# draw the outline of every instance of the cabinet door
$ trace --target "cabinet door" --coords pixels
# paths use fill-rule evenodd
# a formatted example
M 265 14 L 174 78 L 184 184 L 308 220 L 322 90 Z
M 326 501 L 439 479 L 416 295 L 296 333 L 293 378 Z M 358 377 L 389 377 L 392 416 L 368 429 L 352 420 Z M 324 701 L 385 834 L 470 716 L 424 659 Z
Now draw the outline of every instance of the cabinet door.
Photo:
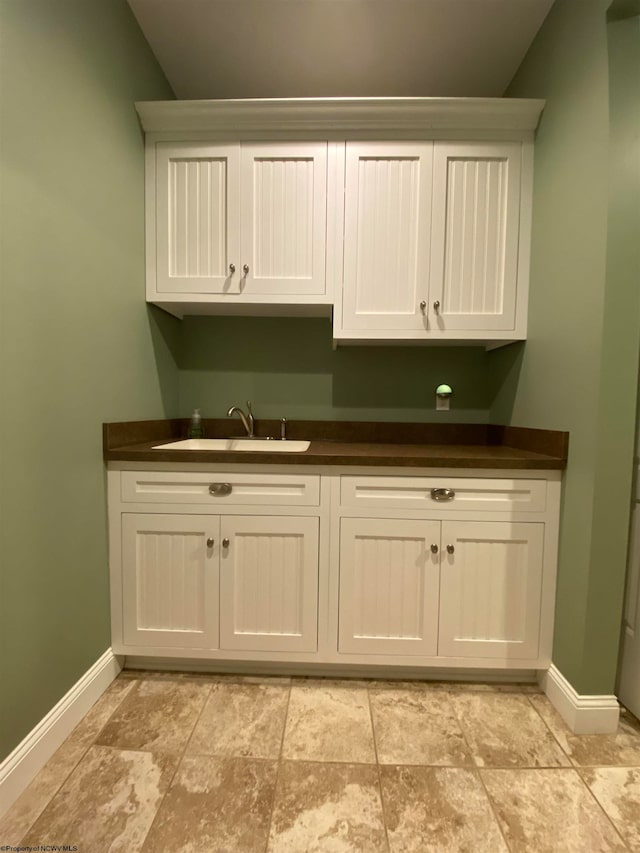
M 240 238 L 240 186 L 239 145 L 202 144 L 185 142 L 177 144 L 157 143 L 156 150 L 156 287 L 159 293 L 238 293 L 241 285 Z M 237 268 L 234 274 L 231 270 L 231 264 Z
M 439 562 L 438 554 L 431 551 L 431 544 L 437 545 L 440 538 L 440 522 L 407 520 L 343 518 L 341 522 L 340 547 L 339 652 L 368 654 L 435 655 L 437 644 Z
M 357 330 L 411 330 L 424 333 L 426 329 L 426 317 L 419 303 L 428 300 L 428 292 L 433 143 L 397 142 L 393 143 L 347 143 L 346 159 L 344 271 L 342 328 Z
M 281 295 L 320 295 L 325 293 L 326 213 L 327 185 L 327 143 L 296 142 L 282 143 L 247 144 L 242 146 L 242 204 L 241 208 L 242 238 L 241 260 L 243 265 L 241 291 L 246 294 Z
M 445 522 L 442 526 L 440 597 L 440 621 L 438 655 L 477 658 L 498 658 L 508 661 L 537 658 L 538 654 L 543 552 L 544 525 L 536 523 L 484 522 Z
M 221 519 L 221 573 L 220 644 L 222 649 L 262 651 L 295 651 L 308 652 L 317 650 L 318 540 L 319 518 L 226 516 Z
M 219 516 L 190 516 L 154 514 L 122 514 L 122 564 L 124 641 L 126 645 L 214 649 L 218 647 L 218 606 Z
M 492 143 L 488 144 L 436 142 L 434 150 L 433 216 L 431 259 L 429 316 L 434 327 L 444 331 L 461 330 L 508 330 L 515 328 L 515 316 L 520 210 L 521 158 L 521 143 Z

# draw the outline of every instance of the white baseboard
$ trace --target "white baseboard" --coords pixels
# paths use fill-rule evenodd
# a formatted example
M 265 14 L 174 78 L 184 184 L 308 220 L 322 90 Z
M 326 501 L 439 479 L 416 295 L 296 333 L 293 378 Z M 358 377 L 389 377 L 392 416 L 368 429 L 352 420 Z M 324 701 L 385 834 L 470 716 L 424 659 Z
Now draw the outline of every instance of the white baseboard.
M 618 726 L 620 710 L 617 698 L 613 695 L 580 695 L 556 667 L 552 663 L 548 670 L 540 673 L 539 682 L 548 698 L 565 721 L 574 734 L 611 734 L 616 732 Z
M 78 723 L 118 674 L 122 667 L 121 661 L 109 648 L 76 683 L 0 765 L 0 817 L 4 814 L 42 768 Z

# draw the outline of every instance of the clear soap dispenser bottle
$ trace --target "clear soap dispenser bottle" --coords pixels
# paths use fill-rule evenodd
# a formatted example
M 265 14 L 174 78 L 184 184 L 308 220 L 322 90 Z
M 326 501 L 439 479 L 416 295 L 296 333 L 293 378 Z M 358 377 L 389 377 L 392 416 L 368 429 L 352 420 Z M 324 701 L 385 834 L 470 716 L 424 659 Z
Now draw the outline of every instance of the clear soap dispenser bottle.
M 195 409 L 192 415 L 188 430 L 188 438 L 204 438 L 204 429 L 202 423 L 200 409 Z

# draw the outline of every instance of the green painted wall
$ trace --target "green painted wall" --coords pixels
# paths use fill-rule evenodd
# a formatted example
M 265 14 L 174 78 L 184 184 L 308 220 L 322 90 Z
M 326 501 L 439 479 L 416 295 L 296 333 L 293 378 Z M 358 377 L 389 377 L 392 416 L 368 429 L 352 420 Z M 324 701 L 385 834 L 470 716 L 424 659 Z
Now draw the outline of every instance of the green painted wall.
M 403 421 L 484 422 L 488 420 L 495 374 L 490 372 L 490 356 L 479 347 L 342 346 L 333 352 L 330 320 L 321 318 L 278 318 L 203 317 L 184 319 L 179 359 L 180 375 L 180 407 L 182 415 L 187 416 L 194 407 L 200 407 L 206 417 L 223 417 L 230 405 L 252 400 L 255 416 L 269 418 Z M 435 413 L 435 388 L 444 381 L 454 388 L 451 413 Z
M 529 338 L 525 346 L 496 352 L 492 356 L 498 375 L 492 420 L 517 425 L 570 430 L 570 462 L 565 477 L 562 515 L 553 661 L 580 693 L 612 693 L 614 689 L 624 579 L 640 331 L 640 288 L 618 273 L 615 218 L 609 219 L 609 208 L 618 204 L 617 188 L 612 185 L 609 110 L 609 75 L 606 13 L 610 0 L 557 0 L 508 90 L 508 96 L 547 98 L 536 140 Z M 632 84 L 625 75 L 618 75 L 616 86 Z
M 592 531 L 591 579 L 587 604 L 588 633 L 585 639 L 585 666 L 592 659 L 602 661 L 600 677 L 610 676 L 617 662 L 627 549 L 627 533 L 632 483 L 640 339 L 640 1 L 633 8 L 629 0 L 616 0 L 611 9 L 619 14 L 634 9 L 634 17 L 616 19 L 607 25 L 610 104 L 609 205 L 606 283 L 603 325 L 603 340 Z
M 134 99 L 171 98 L 172 93 L 143 38 L 125 1 L 47 0 L 4 0 L 0 5 L 1 151 L 0 253 L 1 263 L 1 390 L 2 412 L 0 500 L 1 537 L 0 614 L 0 759 L 14 747 L 109 646 L 109 619 L 105 479 L 101 455 L 101 421 L 174 416 L 178 409 L 177 367 L 171 350 L 177 346 L 178 322 L 144 304 L 143 163 L 142 135 L 133 106 Z

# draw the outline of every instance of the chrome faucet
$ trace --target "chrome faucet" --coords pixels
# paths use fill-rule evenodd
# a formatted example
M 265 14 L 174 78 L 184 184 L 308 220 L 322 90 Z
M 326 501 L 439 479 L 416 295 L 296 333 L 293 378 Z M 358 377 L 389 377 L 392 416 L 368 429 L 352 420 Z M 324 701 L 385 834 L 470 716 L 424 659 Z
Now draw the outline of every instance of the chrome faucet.
M 232 406 L 227 413 L 227 417 L 231 417 L 235 414 L 238 415 L 247 434 L 247 437 L 252 438 L 254 437 L 254 418 L 252 412 L 251 402 L 247 400 L 247 409 L 248 413 L 246 416 L 242 409 L 236 406 Z

